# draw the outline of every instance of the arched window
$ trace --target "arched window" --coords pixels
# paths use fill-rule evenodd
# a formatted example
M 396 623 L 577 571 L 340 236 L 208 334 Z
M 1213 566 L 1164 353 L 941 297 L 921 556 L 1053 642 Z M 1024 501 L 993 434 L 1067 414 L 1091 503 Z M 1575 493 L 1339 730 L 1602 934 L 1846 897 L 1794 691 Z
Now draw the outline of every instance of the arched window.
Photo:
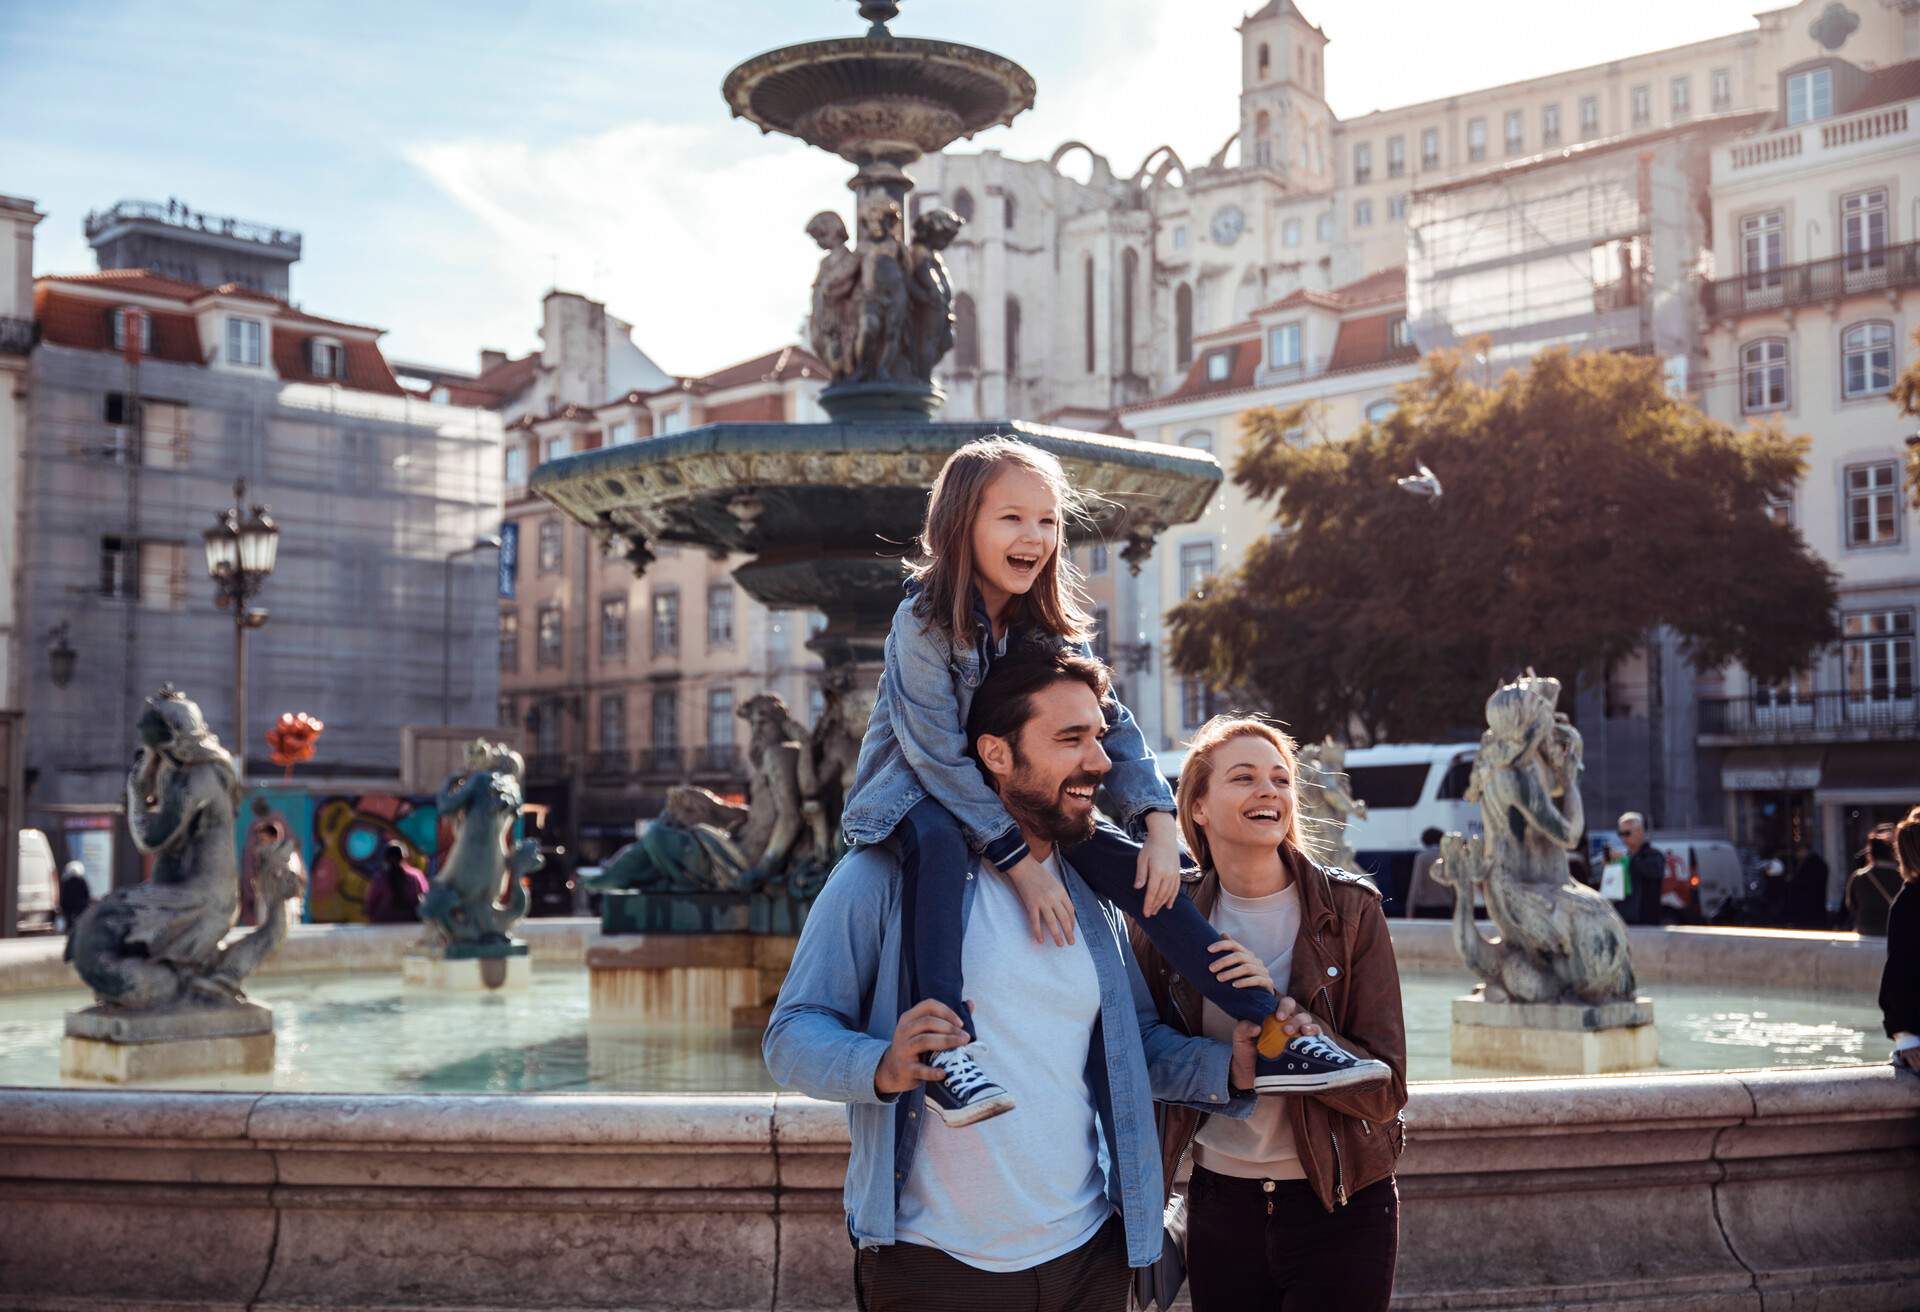
M 1781 338 L 1766 338 L 1745 345 L 1741 352 L 1742 409 L 1748 413 L 1784 408 L 1788 405 L 1789 385 L 1787 342 Z
M 975 213 L 975 204 L 974 199 L 970 191 L 963 187 L 955 192 L 953 199 L 953 208 L 963 221 L 972 223 Z
M 1192 285 L 1182 282 L 1175 293 L 1176 351 L 1175 366 L 1183 368 L 1191 363 L 1193 354 L 1194 311 Z
M 1180 446 L 1204 451 L 1210 454 L 1214 451 L 1214 436 L 1210 430 L 1202 429 L 1197 429 L 1184 434 L 1180 440 Z
M 1004 228 L 1011 233 L 1016 227 L 1018 209 L 1016 199 L 1011 192 L 1003 194 L 1003 216 Z
M 1267 111 L 1263 110 L 1258 113 L 1255 122 L 1255 164 L 1269 167 L 1273 161 L 1273 144 L 1271 140 L 1272 117 Z
M 972 372 L 978 369 L 979 361 L 976 312 L 974 302 L 970 294 L 963 292 L 956 296 L 953 303 L 955 344 L 953 354 L 955 371 L 960 372 Z
M 1843 394 L 1846 400 L 1884 395 L 1892 388 L 1892 328 L 1886 321 L 1872 321 L 1854 325 L 1846 329 L 1842 336 Z
M 1095 265 L 1094 257 L 1090 254 L 1084 258 L 1084 362 L 1086 373 L 1095 373 L 1096 363 L 1096 308 Z
M 1271 67 L 1271 57 L 1270 46 L 1266 43 L 1262 43 L 1258 48 L 1258 76 L 1263 80 L 1269 76 Z
M 1017 297 L 1007 296 L 1005 304 L 1005 371 L 1010 380 L 1019 377 L 1020 349 L 1021 307 Z
M 1135 303 L 1139 261 L 1137 252 L 1131 246 L 1123 252 L 1122 293 L 1122 325 L 1121 372 L 1127 376 L 1134 372 Z
M 1374 424 L 1381 424 L 1391 419 L 1397 410 L 1397 403 L 1390 399 L 1383 399 L 1370 404 L 1365 411 L 1365 417 L 1368 422 Z

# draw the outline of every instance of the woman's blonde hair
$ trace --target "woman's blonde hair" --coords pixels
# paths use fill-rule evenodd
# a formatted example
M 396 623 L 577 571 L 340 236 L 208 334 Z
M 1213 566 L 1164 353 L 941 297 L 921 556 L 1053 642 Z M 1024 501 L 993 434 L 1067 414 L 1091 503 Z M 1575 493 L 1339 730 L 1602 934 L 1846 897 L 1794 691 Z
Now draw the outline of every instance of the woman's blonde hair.
M 1287 829 L 1281 844 L 1305 856 L 1300 824 L 1300 784 L 1295 740 L 1271 722 L 1254 716 L 1214 716 L 1189 741 L 1187 758 L 1181 769 L 1177 797 L 1178 819 L 1183 838 L 1194 858 L 1203 869 L 1212 869 L 1212 858 L 1204 827 L 1196 821 L 1195 811 L 1207 795 L 1214 771 L 1214 754 L 1226 744 L 1244 737 L 1260 737 L 1277 748 L 1293 781 L 1294 802 L 1289 811 Z
M 1916 806 L 1895 829 L 1893 844 L 1902 879 L 1906 882 L 1920 882 L 1920 806 Z
M 970 646 L 976 638 L 972 606 L 976 579 L 970 538 L 988 486 L 1006 468 L 1021 468 L 1045 482 L 1059 504 L 1059 526 L 1054 547 L 1029 592 L 1013 601 L 1009 619 L 1038 627 L 1057 638 L 1075 643 L 1088 640 L 1094 628 L 1078 570 L 1066 559 L 1064 526 L 1068 517 L 1084 515 L 1084 500 L 1070 483 L 1056 456 L 1012 437 L 996 436 L 971 441 L 954 452 L 943 465 L 930 492 L 917 557 L 908 562 L 908 573 L 922 587 L 914 610 L 925 622 L 945 630 L 957 646 Z

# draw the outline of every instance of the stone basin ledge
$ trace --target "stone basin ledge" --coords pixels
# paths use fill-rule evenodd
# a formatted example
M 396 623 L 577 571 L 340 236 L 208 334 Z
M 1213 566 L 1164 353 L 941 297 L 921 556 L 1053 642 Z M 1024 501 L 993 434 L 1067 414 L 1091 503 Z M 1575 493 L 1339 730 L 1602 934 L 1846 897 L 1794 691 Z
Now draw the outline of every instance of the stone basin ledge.
M 0 1307 L 15 1312 L 148 1309 L 602 1309 L 848 1309 L 853 1305 L 840 1197 L 847 1143 L 842 1109 L 792 1095 L 308 1095 L 0 1089 Z M 1421 1084 L 1413 1090 L 1400 1176 L 1404 1213 L 1397 1309 L 1612 1307 L 1697 1312 L 1725 1309 L 1900 1309 L 1920 1303 L 1920 1083 L 1880 1066 L 1829 1069 Z

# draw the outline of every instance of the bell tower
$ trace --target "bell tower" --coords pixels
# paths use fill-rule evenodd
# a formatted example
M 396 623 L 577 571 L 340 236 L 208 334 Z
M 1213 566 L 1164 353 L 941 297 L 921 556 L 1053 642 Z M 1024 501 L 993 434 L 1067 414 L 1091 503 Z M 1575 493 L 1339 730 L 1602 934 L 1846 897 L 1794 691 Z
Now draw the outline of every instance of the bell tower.
M 1333 119 L 1325 101 L 1323 56 L 1328 37 L 1303 16 L 1292 0 L 1273 0 L 1243 20 L 1239 28 L 1243 50 L 1240 138 L 1242 166 L 1276 173 L 1294 190 L 1315 191 L 1332 186 L 1331 138 Z

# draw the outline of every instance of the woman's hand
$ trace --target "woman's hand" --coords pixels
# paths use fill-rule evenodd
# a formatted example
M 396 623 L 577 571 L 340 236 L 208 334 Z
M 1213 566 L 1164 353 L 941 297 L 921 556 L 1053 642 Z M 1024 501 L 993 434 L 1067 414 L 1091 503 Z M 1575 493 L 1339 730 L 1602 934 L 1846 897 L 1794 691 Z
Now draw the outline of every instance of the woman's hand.
M 1259 987 L 1275 994 L 1277 990 L 1265 964 L 1257 956 L 1233 939 L 1224 937 L 1209 946 L 1208 952 L 1216 954 L 1216 960 L 1208 967 L 1217 980 L 1233 984 L 1237 988 Z
M 1172 815 L 1162 812 L 1152 812 L 1146 818 L 1146 837 L 1137 864 L 1135 888 L 1146 888 L 1141 917 L 1148 917 L 1171 905 L 1178 896 L 1181 882 L 1181 865 L 1177 823 Z
M 1044 945 L 1050 935 L 1056 946 L 1067 946 L 1075 943 L 1075 915 L 1071 896 L 1061 881 L 1028 854 L 1007 873 L 1026 911 L 1035 943 Z

